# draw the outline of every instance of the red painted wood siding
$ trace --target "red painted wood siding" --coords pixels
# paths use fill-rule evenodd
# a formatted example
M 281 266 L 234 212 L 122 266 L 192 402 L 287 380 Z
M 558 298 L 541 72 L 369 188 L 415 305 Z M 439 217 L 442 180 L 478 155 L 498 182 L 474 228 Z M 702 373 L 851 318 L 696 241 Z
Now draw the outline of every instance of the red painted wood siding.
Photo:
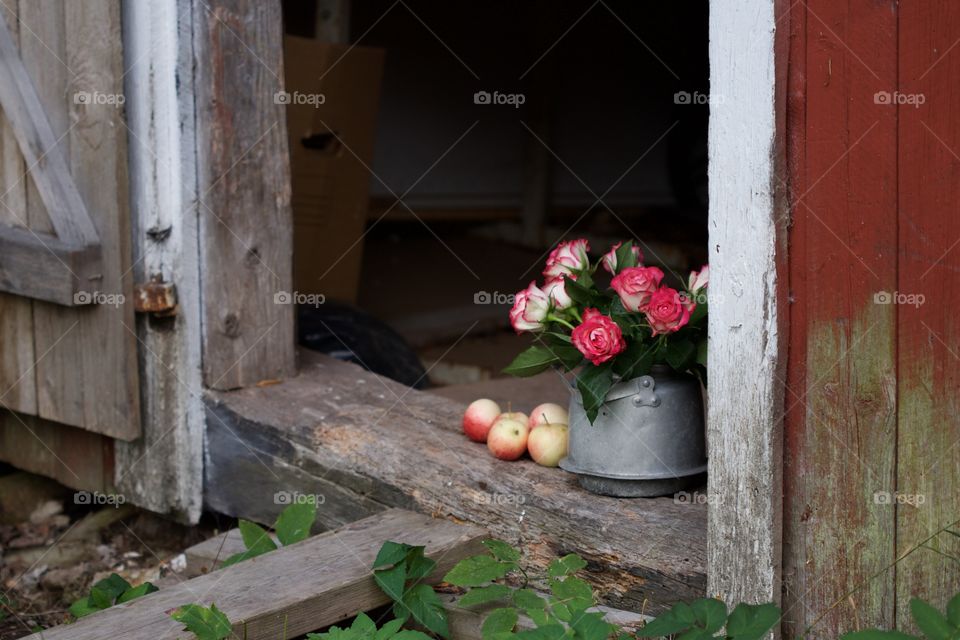
M 786 637 L 836 638 L 840 632 L 872 625 L 908 627 L 908 597 L 919 594 L 942 604 L 960 588 L 960 565 L 937 551 L 960 557 L 960 538 L 942 533 L 903 560 L 896 560 L 960 516 L 960 401 L 960 214 L 960 6 L 947 0 L 912 3 L 810 0 L 791 4 L 787 140 L 792 222 L 789 234 L 790 331 L 785 431 L 784 600 Z M 912 306 L 920 294 L 925 304 Z

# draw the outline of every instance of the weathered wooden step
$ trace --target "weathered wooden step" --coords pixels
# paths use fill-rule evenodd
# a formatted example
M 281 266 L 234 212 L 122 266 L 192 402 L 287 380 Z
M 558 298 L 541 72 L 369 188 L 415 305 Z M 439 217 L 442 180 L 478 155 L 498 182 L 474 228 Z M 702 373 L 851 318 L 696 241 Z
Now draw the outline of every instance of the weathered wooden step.
M 335 530 L 161 590 L 155 593 L 29 637 L 33 640 L 102 640 L 107 637 L 128 640 L 148 640 L 183 637 L 182 625 L 169 617 L 169 612 L 185 604 L 217 605 L 233 623 L 236 636 L 248 640 L 273 640 L 284 637 L 294 637 L 389 602 L 373 580 L 371 566 L 382 543 L 387 540 L 426 546 L 426 554 L 438 562 L 438 568 L 426 581 L 436 582 L 462 558 L 483 552 L 484 530 L 397 509 L 392 509 Z
M 583 576 L 594 585 L 604 604 L 626 610 L 658 613 L 677 600 L 693 600 L 706 594 L 706 505 L 700 500 L 676 501 L 671 497 L 652 499 L 618 499 L 585 493 L 570 473 L 538 466 L 529 460 L 505 462 L 492 458 L 484 445 L 466 440 L 460 427 L 464 404 L 409 388 L 325 356 L 302 352 L 300 374 L 277 385 L 208 394 L 205 506 L 228 514 L 271 524 L 293 493 L 309 494 L 319 501 L 318 520 L 330 528 L 390 506 L 415 510 L 480 525 L 496 537 L 523 548 L 528 569 L 539 576 L 551 558 L 576 551 L 590 563 Z M 275 498 L 276 492 L 288 492 L 285 500 Z

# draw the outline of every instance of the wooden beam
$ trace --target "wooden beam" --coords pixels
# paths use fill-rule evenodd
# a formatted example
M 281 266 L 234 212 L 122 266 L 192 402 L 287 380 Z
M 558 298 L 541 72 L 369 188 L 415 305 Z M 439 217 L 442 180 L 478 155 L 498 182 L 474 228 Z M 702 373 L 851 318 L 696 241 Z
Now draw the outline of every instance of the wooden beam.
M 141 385 L 143 438 L 130 443 L 118 443 L 116 454 L 116 485 L 133 503 L 159 513 L 167 513 L 187 522 L 196 522 L 201 514 L 204 416 L 202 401 L 200 269 L 194 116 L 192 37 L 187 0 L 165 0 L 147 3 L 129 0 L 123 6 L 126 69 L 126 110 L 131 133 L 129 147 L 134 256 L 133 271 L 137 282 L 147 282 L 155 278 L 174 284 L 177 292 L 177 313 L 166 319 L 139 317 L 135 329 L 141 348 Z
M 81 306 L 93 303 L 92 291 L 97 291 L 102 272 L 101 252 L 98 247 L 78 248 L 51 234 L 31 231 L 20 227 L 0 226 L 0 291 L 66 306 Z
M 706 507 L 668 498 L 625 500 L 588 494 L 578 487 L 574 477 L 561 470 L 540 467 L 528 459 L 509 463 L 494 459 L 483 445 L 465 439 L 460 424 L 465 404 L 415 390 L 325 356 L 301 352 L 301 374 L 280 384 L 208 395 L 209 408 L 205 478 L 205 503 L 209 508 L 270 523 L 284 506 L 274 493 L 281 491 L 323 495 L 321 515 L 327 525 L 363 516 L 366 510 L 395 506 L 474 523 L 489 529 L 493 535 L 531 550 L 525 561 L 539 574 L 555 556 L 577 551 L 590 563 L 584 576 L 596 586 L 604 604 L 628 610 L 660 612 L 672 602 L 704 596 Z
M 283 87 L 281 2 L 260 2 L 256 0 L 213 0 L 192 3 L 196 158 L 203 330 L 203 383 L 214 389 L 232 389 L 254 384 L 262 380 L 287 378 L 295 373 L 294 305 L 276 303 L 275 294 L 292 291 L 293 224 L 285 106 L 274 98 Z
M 779 602 L 781 573 L 781 490 L 784 345 L 783 318 L 784 282 L 780 269 L 785 257 L 784 214 L 776 180 L 781 164 L 782 73 L 786 60 L 777 42 L 787 25 L 778 24 L 773 0 L 719 1 L 710 4 L 711 116 L 709 138 L 709 261 L 711 265 L 708 368 L 709 390 L 708 440 L 709 460 L 709 508 L 707 550 L 708 593 L 729 602 Z
M 483 530 L 400 510 L 391 511 L 217 571 L 162 589 L 158 592 L 28 637 L 29 640 L 99 640 L 107 636 L 136 640 L 152 640 L 176 637 L 182 626 L 170 618 L 169 611 L 185 604 L 216 604 L 231 620 L 236 637 L 248 640 L 271 640 L 296 637 L 388 603 L 389 599 L 375 583 L 371 569 L 378 550 L 388 540 L 426 546 L 426 555 L 437 562 L 437 568 L 424 582 L 435 583 L 461 559 L 484 551 L 481 541 L 487 536 Z

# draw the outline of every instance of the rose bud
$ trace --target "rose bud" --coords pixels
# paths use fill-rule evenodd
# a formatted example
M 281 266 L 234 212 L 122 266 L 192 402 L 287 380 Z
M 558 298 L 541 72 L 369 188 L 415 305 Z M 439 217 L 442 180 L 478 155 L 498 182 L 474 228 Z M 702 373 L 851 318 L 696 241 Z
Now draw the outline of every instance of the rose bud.
M 652 331 L 652 336 L 675 332 L 687 324 L 691 313 L 696 306 L 691 300 L 676 290 L 669 287 L 662 287 L 653 293 L 645 310 L 645 314 Z
M 546 294 L 533 281 L 526 289 L 515 294 L 515 301 L 509 315 L 512 326 L 518 334 L 525 331 L 539 331 L 545 327 L 544 323 L 550 307 L 550 301 Z
M 565 289 L 565 282 L 566 276 L 559 276 L 548 281 L 543 288 L 544 293 L 549 297 L 554 309 L 560 310 L 564 310 L 572 306 L 573 301 L 567 293 Z
M 688 280 L 688 284 L 687 288 L 690 293 L 696 293 L 707 287 L 709 280 L 709 265 L 704 265 L 699 272 L 695 271 L 691 271 Z
M 622 241 L 614 244 L 608 252 L 603 256 L 602 260 L 603 268 L 611 274 L 616 275 L 618 265 L 616 252 L 622 245 Z M 642 264 L 644 257 L 640 247 L 631 244 L 631 251 L 635 257 L 638 265 Z
M 543 274 L 548 281 L 562 275 L 574 275 L 589 268 L 589 245 L 587 239 L 579 239 L 560 243 L 549 254 Z
M 609 360 L 624 350 L 626 346 L 620 327 L 610 318 L 600 313 L 597 309 L 588 308 L 584 310 L 582 323 L 573 329 L 571 336 L 572 342 L 581 353 L 595 365 L 599 365 Z
M 664 275 L 658 267 L 629 267 L 624 269 L 611 280 L 611 285 L 618 295 L 625 309 L 634 312 L 644 311 L 653 293 L 657 290 Z

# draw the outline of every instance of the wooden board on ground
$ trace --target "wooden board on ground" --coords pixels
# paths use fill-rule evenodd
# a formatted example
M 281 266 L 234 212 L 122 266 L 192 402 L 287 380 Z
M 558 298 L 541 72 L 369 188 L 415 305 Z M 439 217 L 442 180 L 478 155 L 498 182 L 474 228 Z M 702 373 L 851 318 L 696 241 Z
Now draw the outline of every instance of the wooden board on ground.
M 603 603 L 623 609 L 656 613 L 676 600 L 688 600 L 705 595 L 706 508 L 702 501 L 675 501 L 672 497 L 627 500 L 591 495 L 581 490 L 572 475 L 525 460 L 509 463 L 493 459 L 482 444 L 470 442 L 461 433 L 460 422 L 464 405 L 429 393 L 419 392 L 325 356 L 301 353 L 301 375 L 275 385 L 223 393 L 210 392 L 205 497 L 206 507 L 233 515 L 272 522 L 283 506 L 274 496 L 283 491 L 320 495 L 319 518 L 332 526 L 388 506 L 408 508 L 486 527 L 495 536 L 523 548 L 527 565 L 539 573 L 555 556 L 576 551 L 590 563 L 583 576 L 595 586 Z
M 169 611 L 185 604 L 217 605 L 233 623 L 236 636 L 249 640 L 274 640 L 281 637 L 295 637 L 388 603 L 388 599 L 374 582 L 371 567 L 377 552 L 384 541 L 388 540 L 426 546 L 426 554 L 438 562 L 437 570 L 425 581 L 436 582 L 462 558 L 483 552 L 481 541 L 486 535 L 481 529 L 400 510 L 390 510 L 382 514 L 356 522 L 339 529 L 167 588 L 150 595 L 29 637 L 33 640 L 99 640 L 107 636 L 135 640 L 151 640 L 176 637 L 181 625 L 169 617 Z

